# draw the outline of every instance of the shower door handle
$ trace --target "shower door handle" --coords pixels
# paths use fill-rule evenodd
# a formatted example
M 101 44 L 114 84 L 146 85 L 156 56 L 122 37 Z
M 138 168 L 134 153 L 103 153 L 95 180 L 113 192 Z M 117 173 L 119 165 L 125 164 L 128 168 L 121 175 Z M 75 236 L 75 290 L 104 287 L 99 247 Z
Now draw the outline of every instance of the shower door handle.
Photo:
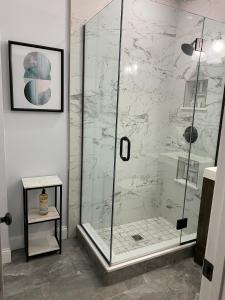
M 120 140 L 120 156 L 123 161 L 129 161 L 130 157 L 130 152 L 131 146 L 130 139 L 129 141 L 128 137 L 122 137 Z M 127 151 L 126 156 L 123 156 L 123 147 L 125 141 L 127 144 Z

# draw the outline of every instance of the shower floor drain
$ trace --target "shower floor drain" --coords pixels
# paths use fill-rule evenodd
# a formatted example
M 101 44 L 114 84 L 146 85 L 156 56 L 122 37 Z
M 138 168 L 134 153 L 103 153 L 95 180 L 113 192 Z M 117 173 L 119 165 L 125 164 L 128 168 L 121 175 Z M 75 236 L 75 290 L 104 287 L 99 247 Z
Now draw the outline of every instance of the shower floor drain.
M 135 241 L 139 241 L 144 239 L 143 238 L 141 235 L 137 234 L 135 235 L 133 235 L 132 237 Z

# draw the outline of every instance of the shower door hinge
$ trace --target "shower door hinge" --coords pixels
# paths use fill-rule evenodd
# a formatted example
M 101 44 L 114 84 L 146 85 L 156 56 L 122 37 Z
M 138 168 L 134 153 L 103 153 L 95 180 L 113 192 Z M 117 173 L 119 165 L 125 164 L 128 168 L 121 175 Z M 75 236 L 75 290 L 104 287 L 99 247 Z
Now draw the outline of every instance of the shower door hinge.
M 187 218 L 183 218 L 178 220 L 177 221 L 176 229 L 179 230 L 186 228 L 187 228 L 188 219 Z
M 210 281 L 212 281 L 213 275 L 214 265 L 211 263 L 206 259 L 204 259 L 203 266 L 202 274 Z
M 201 38 L 196 38 L 195 45 L 195 51 L 202 52 L 204 52 L 204 40 Z

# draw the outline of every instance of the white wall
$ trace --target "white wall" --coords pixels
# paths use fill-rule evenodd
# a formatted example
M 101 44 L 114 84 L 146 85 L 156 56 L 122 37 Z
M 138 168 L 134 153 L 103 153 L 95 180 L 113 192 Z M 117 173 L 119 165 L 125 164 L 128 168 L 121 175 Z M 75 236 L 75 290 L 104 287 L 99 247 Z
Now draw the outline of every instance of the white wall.
M 218 21 L 225 22 L 225 1 L 223 0 L 180 0 L 180 6 L 184 9 L 191 12 L 210 18 L 211 18 Z
M 69 0 L 24 0 L 16 1 L 11 0 L 7 1 L 1 1 L 0 14 L 0 30 L 2 37 L 3 87 L 6 141 L 6 161 L 8 204 L 8 209 L 11 213 L 13 217 L 13 223 L 10 229 L 10 237 L 12 248 L 23 247 L 23 209 L 21 177 L 35 176 L 53 174 L 58 174 L 61 178 L 64 184 L 63 195 L 63 224 L 67 224 L 67 186 L 68 182 L 67 178 L 68 168 L 68 92 L 68 40 L 67 36 L 69 33 Z M 13 40 L 24 42 L 61 48 L 65 49 L 65 113 L 18 112 L 11 112 L 10 106 L 7 41 Z

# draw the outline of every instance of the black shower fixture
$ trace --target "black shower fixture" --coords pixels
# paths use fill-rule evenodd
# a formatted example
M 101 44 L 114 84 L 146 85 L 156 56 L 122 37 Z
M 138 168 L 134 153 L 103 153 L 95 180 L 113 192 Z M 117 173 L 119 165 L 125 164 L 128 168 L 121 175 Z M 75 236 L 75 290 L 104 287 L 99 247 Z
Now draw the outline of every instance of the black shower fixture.
M 187 43 L 183 43 L 181 46 L 181 48 L 184 53 L 185 54 L 189 56 L 192 56 L 194 51 L 198 51 L 199 52 L 203 51 L 203 39 L 201 38 L 196 38 L 193 42 L 189 44 Z
M 183 135 L 186 141 L 186 142 L 191 143 L 197 142 L 196 141 L 198 138 L 198 132 L 196 128 L 194 126 L 192 129 L 192 126 L 188 126 L 190 127 L 187 127 Z
M 181 48 L 184 53 L 185 54 L 189 56 L 192 56 L 194 51 L 194 47 L 195 41 L 190 44 L 185 43 L 181 45 Z

